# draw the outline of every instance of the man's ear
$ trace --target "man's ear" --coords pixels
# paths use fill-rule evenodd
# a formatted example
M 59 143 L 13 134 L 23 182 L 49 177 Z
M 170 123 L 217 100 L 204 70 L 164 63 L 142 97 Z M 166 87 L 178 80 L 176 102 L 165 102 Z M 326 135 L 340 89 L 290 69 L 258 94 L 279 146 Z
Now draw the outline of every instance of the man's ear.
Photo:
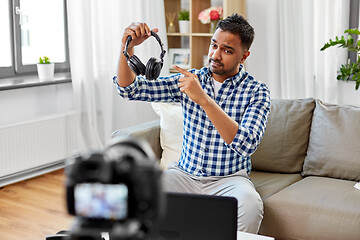
M 242 56 L 240 60 L 240 64 L 243 64 L 244 62 L 250 54 L 250 51 L 248 50 L 246 50 Z

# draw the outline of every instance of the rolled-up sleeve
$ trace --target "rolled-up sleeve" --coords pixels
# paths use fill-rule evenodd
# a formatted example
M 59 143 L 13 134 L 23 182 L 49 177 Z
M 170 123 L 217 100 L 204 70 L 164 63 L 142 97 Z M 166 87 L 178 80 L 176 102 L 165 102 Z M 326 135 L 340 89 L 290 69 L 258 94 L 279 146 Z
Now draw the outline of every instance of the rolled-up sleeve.
M 117 81 L 117 77 L 115 75 L 113 78 L 113 82 L 117 90 L 118 94 L 122 97 L 126 99 L 129 99 L 131 95 L 133 95 L 138 86 L 138 81 L 134 81 L 129 85 L 125 87 L 120 87 Z
M 153 102 L 161 101 L 166 102 L 174 101 L 178 102 L 181 98 L 181 93 L 178 86 L 178 81 L 181 76 L 180 74 L 175 74 L 168 77 L 160 77 L 155 80 L 148 80 L 142 76 L 137 76 L 133 82 L 129 85 L 125 87 L 119 86 L 116 75 L 113 79 L 113 82 L 116 88 L 119 95 L 125 99 L 132 100 L 144 101 Z
M 256 92 L 255 91 L 240 121 L 237 133 L 233 140 L 230 144 L 224 144 L 228 147 L 236 152 L 243 157 L 247 157 L 254 153 L 260 143 L 266 128 L 267 121 L 270 110 L 270 94 L 268 89 L 263 83 Z

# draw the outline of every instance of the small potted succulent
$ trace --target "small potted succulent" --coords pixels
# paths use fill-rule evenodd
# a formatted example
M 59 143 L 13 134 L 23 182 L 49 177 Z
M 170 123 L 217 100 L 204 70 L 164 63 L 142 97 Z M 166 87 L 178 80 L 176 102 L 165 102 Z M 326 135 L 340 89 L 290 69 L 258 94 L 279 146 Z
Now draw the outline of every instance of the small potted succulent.
M 190 24 L 189 23 L 190 18 L 188 10 L 181 10 L 179 13 L 178 17 L 179 23 L 179 32 L 182 33 L 189 33 Z
M 40 57 L 37 66 L 38 76 L 40 81 L 53 80 L 54 78 L 54 63 L 51 63 L 49 58 L 46 56 L 42 57 Z

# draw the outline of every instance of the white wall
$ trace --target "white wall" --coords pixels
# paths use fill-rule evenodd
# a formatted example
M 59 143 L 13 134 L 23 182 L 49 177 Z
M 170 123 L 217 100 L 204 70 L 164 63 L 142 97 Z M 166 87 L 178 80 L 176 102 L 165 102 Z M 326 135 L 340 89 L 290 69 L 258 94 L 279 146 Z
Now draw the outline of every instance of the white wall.
M 272 31 L 271 24 L 268 20 L 268 14 L 271 14 L 271 11 L 267 11 L 265 7 L 264 0 L 247 0 L 247 17 L 250 23 L 255 29 L 255 39 L 253 44 L 251 48 L 251 53 L 249 57 L 246 62 L 246 67 L 247 71 L 257 79 L 267 84 L 267 74 L 269 71 L 269 61 L 271 61 L 271 56 L 268 57 L 266 49 L 268 47 L 267 42 L 266 36 L 267 31 Z M 338 99 L 335 99 L 331 102 L 336 102 L 340 104 L 344 104 L 360 106 L 360 90 L 355 91 L 355 82 L 345 82 L 334 79 L 334 81 L 337 81 L 338 89 Z
M 60 114 L 75 110 L 74 109 L 72 83 L 62 83 L 64 84 L 48 85 L 42 86 L 0 91 L 0 109 L 1 113 L 0 122 L 0 127 L 3 127 L 7 125 L 29 121 L 55 114 Z M 113 123 L 113 128 L 114 130 L 131 126 L 159 118 L 152 109 L 150 103 L 138 102 L 130 102 L 123 99 L 117 94 L 114 86 Z M 127 105 L 130 112 L 125 113 L 121 111 L 123 105 Z M 128 116 L 134 116 L 131 118 Z
M 32 120 L 49 115 L 67 112 L 73 110 L 72 89 L 71 83 L 62 83 L 64 84 L 49 85 L 34 87 L 24 88 L 2 91 L 0 91 L 0 110 L 1 114 L 0 121 L 0 127 L 5 125 Z

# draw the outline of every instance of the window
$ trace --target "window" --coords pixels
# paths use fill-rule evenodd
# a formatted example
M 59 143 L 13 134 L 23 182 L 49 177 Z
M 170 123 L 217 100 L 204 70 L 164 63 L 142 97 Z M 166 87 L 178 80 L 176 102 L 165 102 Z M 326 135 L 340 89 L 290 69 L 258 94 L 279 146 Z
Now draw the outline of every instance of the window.
M 2 0 L 0 3 L 0 31 L 6 35 L 0 39 L 0 76 L 5 77 L 28 73 L 36 73 L 36 64 L 41 56 L 48 56 L 52 62 L 55 62 L 55 71 L 69 71 L 66 11 L 66 0 Z
M 12 63 L 11 50 L 11 42 L 10 21 L 10 15 L 8 10 L 9 8 L 9 2 L 5 1 L 1 1 L 0 4 L 0 28 L 2 33 L 2 37 L 0 39 L 0 67 L 2 71 L 6 71 L 10 72 L 11 70 Z

